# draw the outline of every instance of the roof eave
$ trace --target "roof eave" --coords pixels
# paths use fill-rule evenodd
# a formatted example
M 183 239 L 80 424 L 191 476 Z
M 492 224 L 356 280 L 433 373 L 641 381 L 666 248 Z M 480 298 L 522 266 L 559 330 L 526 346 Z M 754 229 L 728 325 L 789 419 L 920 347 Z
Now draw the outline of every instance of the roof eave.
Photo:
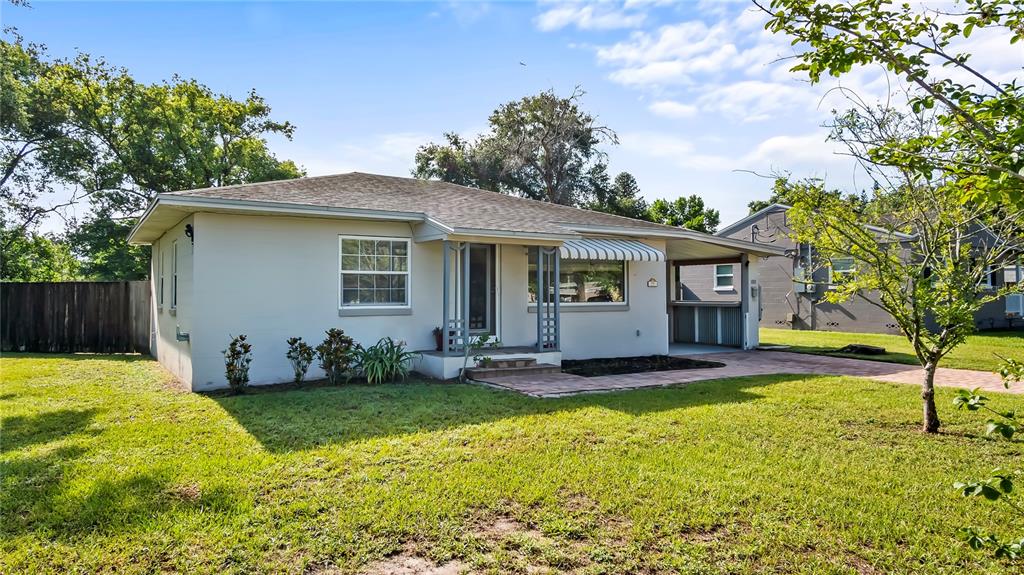
M 139 240 L 140 232 L 156 210 L 161 206 L 178 208 L 188 212 L 204 211 L 314 217 L 324 217 L 371 220 L 418 222 L 426 223 L 446 233 L 452 233 L 453 229 L 418 212 L 408 212 L 346 208 L 290 203 L 243 200 L 160 194 L 153 201 L 133 228 L 128 240 L 130 244 L 139 245 L 150 244 L 153 240 Z

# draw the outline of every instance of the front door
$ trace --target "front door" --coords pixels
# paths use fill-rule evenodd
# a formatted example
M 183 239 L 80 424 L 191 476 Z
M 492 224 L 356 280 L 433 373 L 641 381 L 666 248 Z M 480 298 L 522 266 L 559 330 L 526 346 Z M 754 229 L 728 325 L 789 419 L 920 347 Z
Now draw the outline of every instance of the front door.
M 469 258 L 470 269 L 469 274 L 469 324 L 470 332 L 475 335 L 495 335 L 495 307 L 496 303 L 495 260 L 495 246 L 487 244 L 471 244 Z

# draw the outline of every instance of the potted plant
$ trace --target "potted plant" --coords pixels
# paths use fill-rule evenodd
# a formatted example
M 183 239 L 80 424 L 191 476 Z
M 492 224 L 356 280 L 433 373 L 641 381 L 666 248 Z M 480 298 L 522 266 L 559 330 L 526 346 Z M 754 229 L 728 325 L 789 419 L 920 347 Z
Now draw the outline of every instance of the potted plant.
M 444 341 L 444 335 L 443 331 L 441 327 L 435 327 L 432 331 L 435 341 L 435 351 L 443 351 Z

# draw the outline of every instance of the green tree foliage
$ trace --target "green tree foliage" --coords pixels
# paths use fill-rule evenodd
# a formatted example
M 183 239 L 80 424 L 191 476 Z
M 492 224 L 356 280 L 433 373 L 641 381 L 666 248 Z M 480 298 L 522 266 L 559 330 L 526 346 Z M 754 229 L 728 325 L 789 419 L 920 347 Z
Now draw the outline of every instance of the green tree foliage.
M 770 17 L 766 29 L 790 36 L 800 49 L 793 71 L 805 73 L 814 84 L 825 74 L 840 77 L 859 65 L 879 64 L 905 81 L 906 102 L 877 106 L 844 89 L 852 108 L 836 114 L 830 138 L 844 143 L 875 183 L 875 196 L 861 209 L 816 190 L 814 194 L 802 193 L 816 186 L 803 186 L 790 213 L 790 226 L 804 239 L 824 242 L 826 252 L 853 257 L 858 265 L 857 279 L 829 294 L 840 299 L 871 288 L 881 293 L 881 305 L 891 314 L 911 341 L 926 372 L 922 395 L 925 400 L 925 431 L 936 431 L 939 426 L 930 382 L 938 361 L 974 328 L 972 313 L 993 296 L 976 293 L 986 265 L 1005 263 L 1024 240 L 1024 145 L 1024 90 L 1014 82 L 1000 83 L 971 66 L 970 56 L 956 47 L 980 28 L 999 33 L 1011 45 L 1024 38 L 1024 0 L 969 0 L 954 14 L 879 0 L 854 3 L 819 3 L 802 0 L 772 0 L 767 4 L 754 0 Z M 896 241 L 868 241 L 862 222 L 910 232 L 916 238 L 901 254 Z
M 607 172 L 607 165 L 603 162 L 598 162 L 588 171 L 586 187 L 589 191 L 589 199 L 583 207 L 592 210 L 642 220 L 648 219 L 648 206 L 646 201 L 642 196 L 636 179 L 629 172 L 621 172 L 612 181 Z
M 650 221 L 673 226 L 681 226 L 691 230 L 712 233 L 716 231 L 720 221 L 720 215 L 718 210 L 706 208 L 703 199 L 695 194 L 688 197 L 680 197 L 672 201 L 661 199 L 656 200 L 650 205 L 649 216 Z
M 485 142 L 479 140 L 475 143 L 470 142 L 458 134 L 449 132 L 444 134 L 445 144 L 430 143 L 422 146 L 417 150 L 415 157 L 415 166 L 412 172 L 415 177 L 423 179 L 433 179 L 486 190 L 507 192 L 501 177 L 501 169 L 494 154 L 488 153 Z
M 857 65 L 880 64 L 907 83 L 907 106 L 916 114 L 932 118 L 929 128 L 908 139 L 878 141 L 867 147 L 863 158 L 873 163 L 915 171 L 925 176 L 937 171 L 959 180 L 962 199 L 1012 205 L 1024 209 L 1024 87 L 1014 81 L 1001 82 L 972 66 L 971 54 L 958 51 L 957 45 L 981 29 L 1001 33 L 1006 39 L 1007 58 L 1015 49 L 1012 45 L 1024 38 L 1024 0 L 970 0 L 954 5 L 957 13 L 921 9 L 916 3 L 895 4 L 886 0 L 867 0 L 855 3 L 772 0 L 766 3 L 754 0 L 771 17 L 766 29 L 790 36 L 801 51 L 792 70 L 805 73 L 814 84 L 824 75 L 841 76 Z
M 604 157 L 598 146 L 604 142 L 617 143 L 617 136 L 612 130 L 599 124 L 596 118 L 580 109 L 579 105 L 584 93 L 578 89 L 567 97 L 560 97 L 551 90 L 500 105 L 489 117 L 490 131 L 471 142 L 450 133 L 445 135 L 446 144 L 429 143 L 421 147 L 416 154 L 413 176 L 420 178 L 433 178 L 560 204 L 576 206 L 585 202 L 589 193 L 587 176 L 592 166 Z
M 4 248 L 0 263 L 0 278 L 7 281 L 72 281 L 80 278 L 80 264 L 69 249 L 67 243 L 58 238 L 32 232 L 25 233 L 22 229 L 9 229 L 5 227 L 0 232 L 0 240 L 3 244 Z
M 75 247 L 90 277 L 121 278 L 145 275 L 147 250 L 123 250 L 125 233 L 156 194 L 179 190 L 299 177 L 303 173 L 293 162 L 279 160 L 268 150 L 266 136 L 273 134 L 290 138 L 295 128 L 291 124 L 270 119 L 270 107 L 254 91 L 242 100 L 216 94 L 197 81 L 173 77 L 171 81 L 147 84 L 136 81 L 127 70 L 81 54 L 72 59 L 48 59 L 42 49 L 16 38 L 0 41 L 0 58 L 4 66 L 0 78 L 0 133 L 3 174 L 0 184 L 0 197 L 9 231 L 27 234 L 44 218 L 72 204 L 87 202 L 91 209 L 81 228 L 70 233 L 88 241 Z
M 767 200 L 755 200 L 748 203 L 749 214 L 753 214 L 774 204 L 791 205 L 795 200 L 790 195 L 791 186 L 789 184 L 788 176 L 784 176 L 775 178 L 770 196 Z M 849 194 L 844 197 L 852 204 L 857 205 L 862 212 L 866 207 L 871 198 L 864 192 L 858 195 L 854 194 Z M 823 193 L 829 194 L 839 198 L 843 197 L 842 191 L 833 189 L 831 190 L 823 190 Z
M 66 240 L 72 251 L 81 261 L 81 273 L 84 278 L 98 280 L 141 280 L 148 278 L 150 250 L 148 246 L 135 246 L 127 244 L 127 238 L 135 222 L 134 218 L 117 217 L 103 209 L 80 224 L 72 227 L 67 236 Z
M 987 479 L 956 482 L 953 487 L 965 497 L 979 497 L 992 502 L 1001 502 L 1010 508 L 1020 519 L 1024 520 L 1024 502 L 1015 488 L 1024 474 L 1019 470 L 1007 471 L 997 468 L 992 471 Z M 979 388 L 969 391 L 960 389 L 953 403 L 958 408 L 977 412 L 982 411 L 989 414 L 986 429 L 986 435 L 1012 442 L 1017 433 L 1024 429 L 1024 424 L 1019 420 L 1015 411 L 999 411 L 988 406 L 988 398 L 980 393 Z M 961 534 L 972 549 L 990 549 L 996 557 L 1012 560 L 1024 560 L 1024 536 L 1005 538 L 993 533 L 982 531 L 974 527 L 961 528 Z M 1012 384 L 1024 381 L 1024 364 L 1012 358 L 1004 358 L 1006 364 L 1000 372 L 1006 389 Z
M 910 173 L 912 179 L 888 189 L 878 188 L 866 209 L 860 202 L 824 191 L 821 181 L 807 181 L 788 184 L 793 206 L 786 215 L 795 240 L 813 245 L 818 259 L 811 265 L 824 268 L 837 258 L 853 259 L 853 272 L 834 277 L 823 298 L 830 303 L 838 303 L 868 292 L 877 296 L 868 300 L 890 314 L 911 345 L 924 370 L 922 393 L 924 413 L 922 427 L 925 432 L 937 433 L 940 423 L 934 401 L 934 374 L 942 358 L 975 330 L 974 313 L 1001 294 L 980 288 L 992 266 L 1007 262 L 1023 246 L 1011 241 L 1023 213 L 993 215 L 985 203 L 963 202 L 957 182 L 940 178 L 936 181 L 921 180 Z

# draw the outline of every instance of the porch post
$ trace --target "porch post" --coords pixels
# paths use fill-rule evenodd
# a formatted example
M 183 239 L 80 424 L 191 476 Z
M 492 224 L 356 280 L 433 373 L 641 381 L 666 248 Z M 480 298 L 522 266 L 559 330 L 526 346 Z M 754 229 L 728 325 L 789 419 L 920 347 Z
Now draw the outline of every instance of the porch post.
M 450 318 L 450 280 L 451 268 L 450 264 L 451 250 L 451 242 L 448 240 L 443 240 L 442 245 L 443 275 L 443 291 L 442 314 L 442 353 L 447 356 L 451 350 L 450 329 L 451 331 Z
M 556 247 L 552 249 L 552 254 L 554 271 L 553 275 L 554 289 L 554 335 L 554 351 L 560 351 L 560 258 L 560 248 Z
M 536 246 L 537 254 L 536 283 L 536 296 L 537 312 L 536 316 L 537 340 L 537 352 L 543 352 L 543 325 L 544 303 L 546 292 L 546 285 L 544 285 L 544 255 L 542 246 Z
M 743 349 L 748 349 L 748 337 L 749 327 L 748 327 L 750 308 L 749 270 L 748 272 L 749 257 L 747 253 L 742 253 L 740 259 L 741 272 L 740 283 L 742 330 L 741 345 Z
M 462 242 L 462 246 L 460 250 L 463 266 L 462 283 L 462 341 L 464 346 L 469 346 L 469 295 L 470 259 L 470 242 Z

